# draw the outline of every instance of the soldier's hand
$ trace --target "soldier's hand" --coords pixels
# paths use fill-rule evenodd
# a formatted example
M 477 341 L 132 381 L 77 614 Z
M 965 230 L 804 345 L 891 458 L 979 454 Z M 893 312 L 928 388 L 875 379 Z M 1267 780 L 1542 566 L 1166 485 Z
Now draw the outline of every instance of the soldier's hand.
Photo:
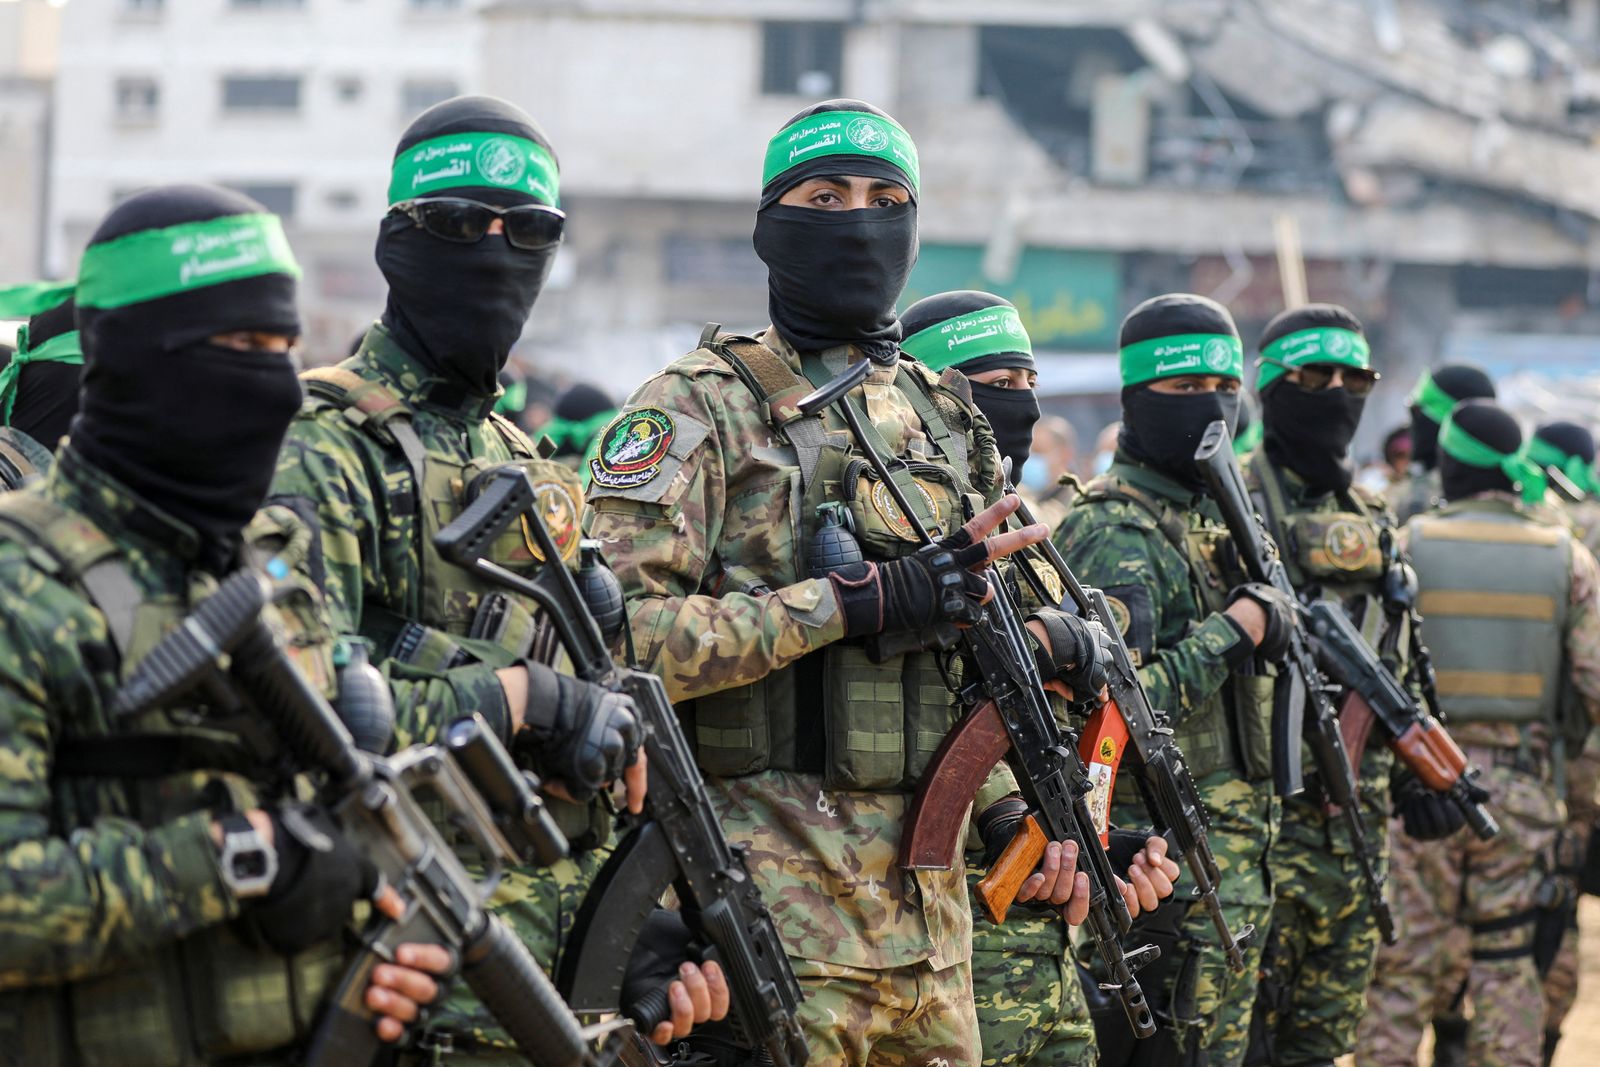
M 1028 616 L 1026 625 L 1038 643 L 1035 651 L 1037 668 L 1047 687 L 1073 701 L 1083 701 L 1096 697 L 1106 690 L 1110 660 L 1105 632 L 1099 625 L 1053 608 L 1045 608 Z
M 725 1018 L 730 1008 L 730 993 L 723 971 L 715 961 L 708 961 L 703 964 L 683 963 L 679 970 L 680 979 L 672 982 L 668 988 L 669 1003 L 672 1011 L 671 1021 L 659 1024 L 650 1035 L 656 1045 L 666 1045 L 673 1041 L 688 1037 L 696 1025 Z
M 1258 654 L 1268 662 L 1280 661 L 1288 649 L 1298 607 L 1291 598 L 1272 586 L 1261 583 L 1247 583 L 1233 589 L 1229 594 L 1226 612 L 1242 626 L 1255 645 Z
M 1128 880 L 1124 890 L 1125 899 L 1131 894 L 1134 901 L 1129 907 L 1130 914 L 1136 916 L 1142 911 L 1153 911 L 1161 901 L 1171 896 L 1180 873 L 1178 863 L 1168 857 L 1168 841 L 1162 836 L 1150 836 L 1145 840 L 1143 848 L 1135 854 L 1127 866 Z
M 652 1041 L 662 1045 L 688 1036 L 696 1025 L 727 1017 L 731 995 L 723 971 L 715 961 L 694 962 L 699 955 L 692 932 L 678 912 L 658 907 L 647 919 L 628 958 L 621 990 L 622 1011 L 647 1030 Z
M 982 606 L 994 596 L 986 578 L 978 573 L 992 561 L 1046 539 L 1049 528 L 1038 524 L 990 538 L 985 536 L 1016 510 L 1019 502 L 1014 495 L 1003 498 L 951 534 L 905 558 L 882 563 L 860 562 L 838 568 L 828 574 L 841 607 L 847 636 L 862 636 L 885 632 L 919 631 L 942 624 L 968 626 L 979 620 Z
M 610 783 L 627 775 L 630 810 L 642 806 L 644 783 L 639 747 L 640 733 L 636 709 L 628 696 L 561 674 L 540 663 L 526 660 L 527 690 L 522 727 L 514 733 L 511 747 L 514 757 L 546 779 L 561 783 L 569 797 L 583 803 Z
M 1088 876 L 1077 870 L 1078 849 L 1075 842 L 1048 842 L 1038 869 L 1023 884 L 1016 897 L 1017 902 L 1041 901 L 1061 908 L 1070 923 L 1081 923 L 1087 915 L 1089 887 Z M 1081 898 L 1081 914 L 1073 917 Z
M 434 1002 L 441 990 L 433 976 L 446 976 L 453 971 L 455 962 L 446 947 L 432 944 L 404 943 L 397 947 L 394 964 L 381 963 L 374 967 L 364 998 L 366 1006 L 380 1015 L 374 1027 L 381 1040 L 390 1044 L 404 1037 L 406 1025 L 417 1020 L 421 1007 Z M 393 887 L 386 887 L 375 902 L 377 908 L 393 919 L 399 920 L 405 911 L 403 899 Z

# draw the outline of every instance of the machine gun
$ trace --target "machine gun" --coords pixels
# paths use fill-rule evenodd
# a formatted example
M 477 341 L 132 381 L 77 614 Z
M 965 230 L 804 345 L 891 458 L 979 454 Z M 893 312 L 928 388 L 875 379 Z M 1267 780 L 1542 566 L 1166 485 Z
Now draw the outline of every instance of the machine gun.
M 1080 755 L 1093 776 L 1101 777 L 1107 807 L 1119 762 L 1113 754 L 1125 745 L 1135 758 L 1128 764 L 1157 832 L 1169 837 L 1177 858 L 1184 861 L 1193 883 L 1192 894 L 1208 913 L 1231 969 L 1241 974 L 1246 967 L 1242 948 L 1254 934 L 1254 925 L 1246 925 L 1237 936 L 1230 929 L 1217 892 L 1221 876 L 1208 836 L 1209 820 L 1186 762 L 1162 716 L 1152 708 L 1140 682 L 1129 651 L 1101 590 L 1082 586 L 1055 545 L 1047 540 L 1034 547 L 1057 574 L 1082 617 L 1100 623 L 1109 661 L 1107 689 L 1109 698 L 1091 717 L 1083 733 Z M 1026 525 L 1036 521 L 1025 501 L 1016 513 Z M 1031 584 L 1040 581 L 1030 565 L 1018 568 Z M 1047 604 L 1051 598 L 1041 583 L 1034 586 L 1036 594 Z M 1101 761 L 1098 756 L 1109 739 L 1109 759 Z M 1103 821 L 1099 827 L 1103 840 L 1107 824 Z
M 727 973 L 733 1002 L 733 1021 L 741 1042 L 768 1055 L 774 1067 L 801 1067 L 809 1056 L 796 1016 L 802 996 L 771 917 L 738 851 L 726 838 L 662 682 L 654 675 L 614 664 L 593 605 L 568 569 L 535 506 L 535 488 L 524 470 L 510 467 L 498 471 L 475 500 L 435 538 L 444 557 L 541 606 L 572 661 L 576 676 L 630 696 L 641 718 L 648 769 L 646 819 L 631 828 L 598 874 L 577 915 L 556 981 L 575 1011 L 585 1013 L 617 1012 L 624 971 L 640 930 L 670 884 L 676 889 L 685 921 Z M 496 536 L 519 519 L 543 554 L 544 564 L 536 578 L 528 579 L 482 557 Z M 598 558 L 598 545 L 584 544 L 585 582 L 605 603 L 600 613 L 626 627 L 620 587 Z M 664 989 L 625 1007 L 646 1034 L 671 1014 Z
M 1338 605 L 1321 599 L 1308 608 L 1311 631 L 1318 638 L 1321 663 L 1329 677 L 1349 691 L 1339 717 L 1342 726 L 1355 740 L 1346 747 L 1358 753 L 1373 722 L 1381 727 L 1392 750 L 1427 788 L 1449 797 L 1479 839 L 1488 840 L 1500 831 L 1492 814 L 1474 798 L 1469 785 L 1480 771 L 1468 764 L 1468 759 L 1437 718 L 1419 705 L 1399 683 Z
M 1225 522 L 1239 559 L 1251 581 L 1272 586 L 1298 607 L 1286 657 L 1288 701 L 1274 717 L 1274 764 L 1289 760 L 1298 763 L 1300 739 L 1310 747 L 1326 800 L 1344 820 L 1367 891 L 1377 926 L 1387 944 L 1397 941 L 1392 914 L 1383 896 L 1384 878 L 1378 871 L 1359 804 L 1355 774 L 1343 741 L 1338 716 L 1313 651 L 1311 616 L 1300 604 L 1275 546 L 1253 509 L 1224 419 L 1210 423 L 1194 456 Z M 1299 721 L 1300 737 L 1283 725 Z M 1303 715 L 1309 709 L 1309 722 Z
M 538 781 L 519 772 L 492 731 L 476 715 L 449 726 L 443 746 L 416 746 L 387 758 L 360 751 L 337 712 L 295 667 L 261 616 L 271 593 L 264 576 L 247 568 L 229 577 L 145 657 L 114 699 L 112 714 L 123 717 L 166 702 L 196 686 L 230 681 L 267 719 L 302 766 L 324 778 L 323 798 L 342 832 L 406 903 L 401 919 L 376 918 L 318 1021 L 304 1063 L 321 1067 L 370 1063 L 382 1046 L 374 1030 L 375 1015 L 363 1002 L 373 969 L 405 942 L 441 944 L 457 955 L 465 981 L 536 1067 L 594 1067 L 598 1062 L 587 1035 L 518 937 L 485 907 L 504 861 L 552 863 L 566 854 L 566 841 L 534 790 Z M 415 796 L 423 791 L 446 806 L 452 824 L 467 833 L 490 866 L 482 883 L 470 875 Z
M 1079 864 L 1091 884 L 1087 927 L 1135 1035 L 1145 1037 L 1155 1034 L 1155 1020 L 1134 972 L 1160 954 L 1153 945 L 1125 954 L 1119 937 L 1130 930 L 1132 921 L 1084 798 L 1091 788 L 1073 738 L 1059 726 L 1034 660 L 1021 613 L 1003 582 L 995 582 L 995 595 L 976 624 L 959 632 L 956 640 L 973 679 L 957 696 L 969 709 L 933 754 L 908 811 L 898 861 L 904 869 L 949 869 L 954 865 L 973 798 L 999 759 L 1008 759 L 1034 812 L 979 885 L 977 894 L 993 921 L 1000 922 L 1049 841 L 1075 842 Z M 923 545 L 935 544 L 860 418 L 849 396 L 871 371 L 872 364 L 861 360 L 799 402 L 800 411 L 810 415 L 836 404 L 870 464 Z

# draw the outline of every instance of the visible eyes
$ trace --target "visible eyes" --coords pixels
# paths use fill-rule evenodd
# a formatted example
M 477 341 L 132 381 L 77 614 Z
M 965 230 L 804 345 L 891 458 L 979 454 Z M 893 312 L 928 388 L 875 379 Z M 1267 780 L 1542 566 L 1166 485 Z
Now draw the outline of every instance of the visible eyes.
M 810 198 L 810 202 L 816 205 L 824 207 L 845 207 L 845 202 L 838 192 L 832 189 L 824 188 L 817 191 Z
M 894 207 L 899 205 L 903 202 L 893 195 L 887 194 L 880 194 L 872 199 L 871 206 L 875 208 L 881 208 Z

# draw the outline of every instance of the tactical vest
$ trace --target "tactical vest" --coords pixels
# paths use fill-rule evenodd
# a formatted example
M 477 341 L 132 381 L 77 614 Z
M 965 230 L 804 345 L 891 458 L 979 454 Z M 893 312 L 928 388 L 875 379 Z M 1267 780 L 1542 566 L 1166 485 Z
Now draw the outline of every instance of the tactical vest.
M 53 459 L 51 451 L 28 435 L 11 427 L 0 427 L 0 490 L 13 490 L 22 488 L 36 481 L 50 469 Z
M 1512 504 L 1495 500 L 1468 500 L 1409 521 L 1409 553 L 1420 580 L 1419 604 L 1436 670 L 1439 701 L 1451 722 L 1537 723 L 1561 727 L 1567 672 L 1565 635 L 1569 612 L 1572 537 L 1564 527 L 1535 523 Z
M 773 769 L 822 774 L 824 789 L 911 791 L 956 717 L 955 698 L 934 652 L 916 652 L 873 663 L 862 640 L 844 640 L 812 653 L 748 685 L 697 698 L 680 706 L 705 773 L 731 777 Z M 742 592 L 792 585 L 808 577 L 806 552 L 824 518 L 848 523 L 868 560 L 891 560 L 915 553 L 921 542 L 847 430 L 831 428 L 820 415 L 803 415 L 797 401 L 830 376 L 819 364 L 798 375 L 785 360 L 754 339 L 720 335 L 709 327 L 701 345 L 725 360 L 758 399 L 775 434 L 795 450 L 796 464 L 788 478 L 794 554 L 782 573 L 745 576 Z M 956 396 L 932 388 L 902 363 L 894 384 L 910 401 L 939 455 L 899 463 L 892 474 L 928 531 L 948 534 L 965 521 L 965 512 L 984 503 L 969 481 L 968 443 L 962 421 L 967 419 Z M 863 411 L 865 432 L 877 434 Z M 887 445 L 872 442 L 888 456 Z
M 361 630 L 385 655 L 430 670 L 478 660 L 500 668 L 529 655 L 536 628 L 530 609 L 467 569 L 444 560 L 435 546 L 434 536 L 465 509 L 484 478 L 504 463 L 481 458 L 457 464 L 429 452 L 412 425 L 413 413 L 392 391 L 341 366 L 306 371 L 302 376 L 313 402 L 339 410 L 343 418 L 390 452 L 397 451 L 404 457 L 417 510 L 419 535 L 414 550 L 423 585 L 415 614 L 369 598 L 363 605 Z M 574 474 L 554 461 L 540 457 L 525 436 L 501 415 L 490 413 L 487 419 L 517 462 L 530 470 L 547 525 L 566 559 L 576 557 L 581 494 Z M 515 525 L 497 539 L 488 556 L 518 573 L 532 574 L 541 557 L 529 534 Z
M 1189 709 L 1173 726 L 1175 738 L 1196 779 L 1225 769 L 1252 783 L 1272 780 L 1271 731 L 1275 677 L 1265 670 L 1256 674 L 1232 673 L 1221 689 L 1199 707 Z M 1184 514 L 1166 501 L 1108 473 L 1090 481 L 1079 504 L 1107 501 L 1127 502 L 1142 512 L 1188 565 L 1191 595 L 1201 610 L 1188 626 L 1197 626 L 1207 614 L 1224 611 L 1228 592 L 1245 579 L 1233 564 L 1228 532 L 1220 523 L 1205 521 L 1198 512 Z
M 102 975 L 58 985 L 0 992 L 0 1058 L 32 1067 L 194 1067 L 221 1062 L 284 1061 L 307 1034 L 324 996 L 347 962 L 344 945 L 338 938 L 293 957 L 280 956 L 246 941 L 237 922 L 210 927 Z M 280 759 L 276 744 L 243 709 L 226 718 L 192 706 L 158 708 L 112 726 L 107 736 L 62 736 L 53 752 L 51 834 L 64 838 L 106 817 L 130 818 L 146 828 L 226 803 L 242 811 L 294 789 L 294 783 L 262 778 Z M 81 515 L 33 492 L 0 497 L 0 526 L 5 536 L 29 544 L 31 560 L 56 580 L 80 591 L 105 618 L 119 677 L 126 679 L 146 653 L 190 611 L 191 604 L 177 597 L 146 599 L 123 564 L 121 547 Z M 303 587 L 289 594 L 285 614 L 299 622 L 290 654 L 321 688 L 329 689 L 332 666 L 327 633 L 313 631 L 314 602 Z M 196 599 L 215 589 L 215 579 L 204 578 L 193 592 Z

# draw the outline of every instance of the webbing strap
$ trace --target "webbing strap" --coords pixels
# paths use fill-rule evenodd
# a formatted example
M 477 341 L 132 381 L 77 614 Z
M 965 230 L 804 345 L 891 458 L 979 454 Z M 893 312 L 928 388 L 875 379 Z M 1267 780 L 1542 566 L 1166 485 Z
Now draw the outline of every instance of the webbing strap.
M 903 364 L 897 368 L 896 383 L 907 396 L 935 444 L 950 462 L 957 473 L 963 492 L 973 492 L 967 477 L 969 471 L 967 442 L 964 437 L 954 434 L 926 388 L 926 383 Z
M 826 433 L 820 415 L 804 415 L 799 408 L 799 400 L 812 390 L 810 383 L 779 356 L 764 345 L 752 339 L 731 337 L 706 343 L 703 335 L 702 346 L 724 358 L 767 409 L 767 424 L 787 438 L 796 451 L 802 479 L 802 492 L 808 490 L 819 462 Z
M 401 401 L 381 383 L 371 381 L 344 367 L 334 366 L 313 369 L 302 373 L 301 378 L 311 393 L 337 406 L 346 420 L 386 444 L 392 443 L 399 447 L 410 469 L 419 499 L 424 481 L 425 448 L 411 424 L 411 413 Z
M 52 756 L 52 773 L 72 777 L 158 778 L 191 771 L 208 770 L 230 770 L 250 765 L 253 756 L 240 741 L 167 734 L 121 734 L 114 736 L 65 738 L 59 742 Z
M 143 598 L 126 567 L 119 548 L 108 536 L 86 518 L 43 496 L 32 493 L 8 494 L 0 508 L 0 522 L 15 528 L 30 545 L 35 561 L 67 583 L 80 585 L 107 622 L 108 636 L 119 659 L 125 656 L 133 632 L 134 616 Z
M 1514 929 L 1537 922 L 1539 915 L 1538 909 L 1530 908 L 1503 917 L 1472 924 L 1471 929 L 1474 934 L 1483 933 L 1491 933 Z
M 131 643 L 137 610 L 144 598 L 121 558 L 111 557 L 88 567 L 78 578 L 80 584 L 107 621 L 108 634 L 119 659 L 124 658 Z

